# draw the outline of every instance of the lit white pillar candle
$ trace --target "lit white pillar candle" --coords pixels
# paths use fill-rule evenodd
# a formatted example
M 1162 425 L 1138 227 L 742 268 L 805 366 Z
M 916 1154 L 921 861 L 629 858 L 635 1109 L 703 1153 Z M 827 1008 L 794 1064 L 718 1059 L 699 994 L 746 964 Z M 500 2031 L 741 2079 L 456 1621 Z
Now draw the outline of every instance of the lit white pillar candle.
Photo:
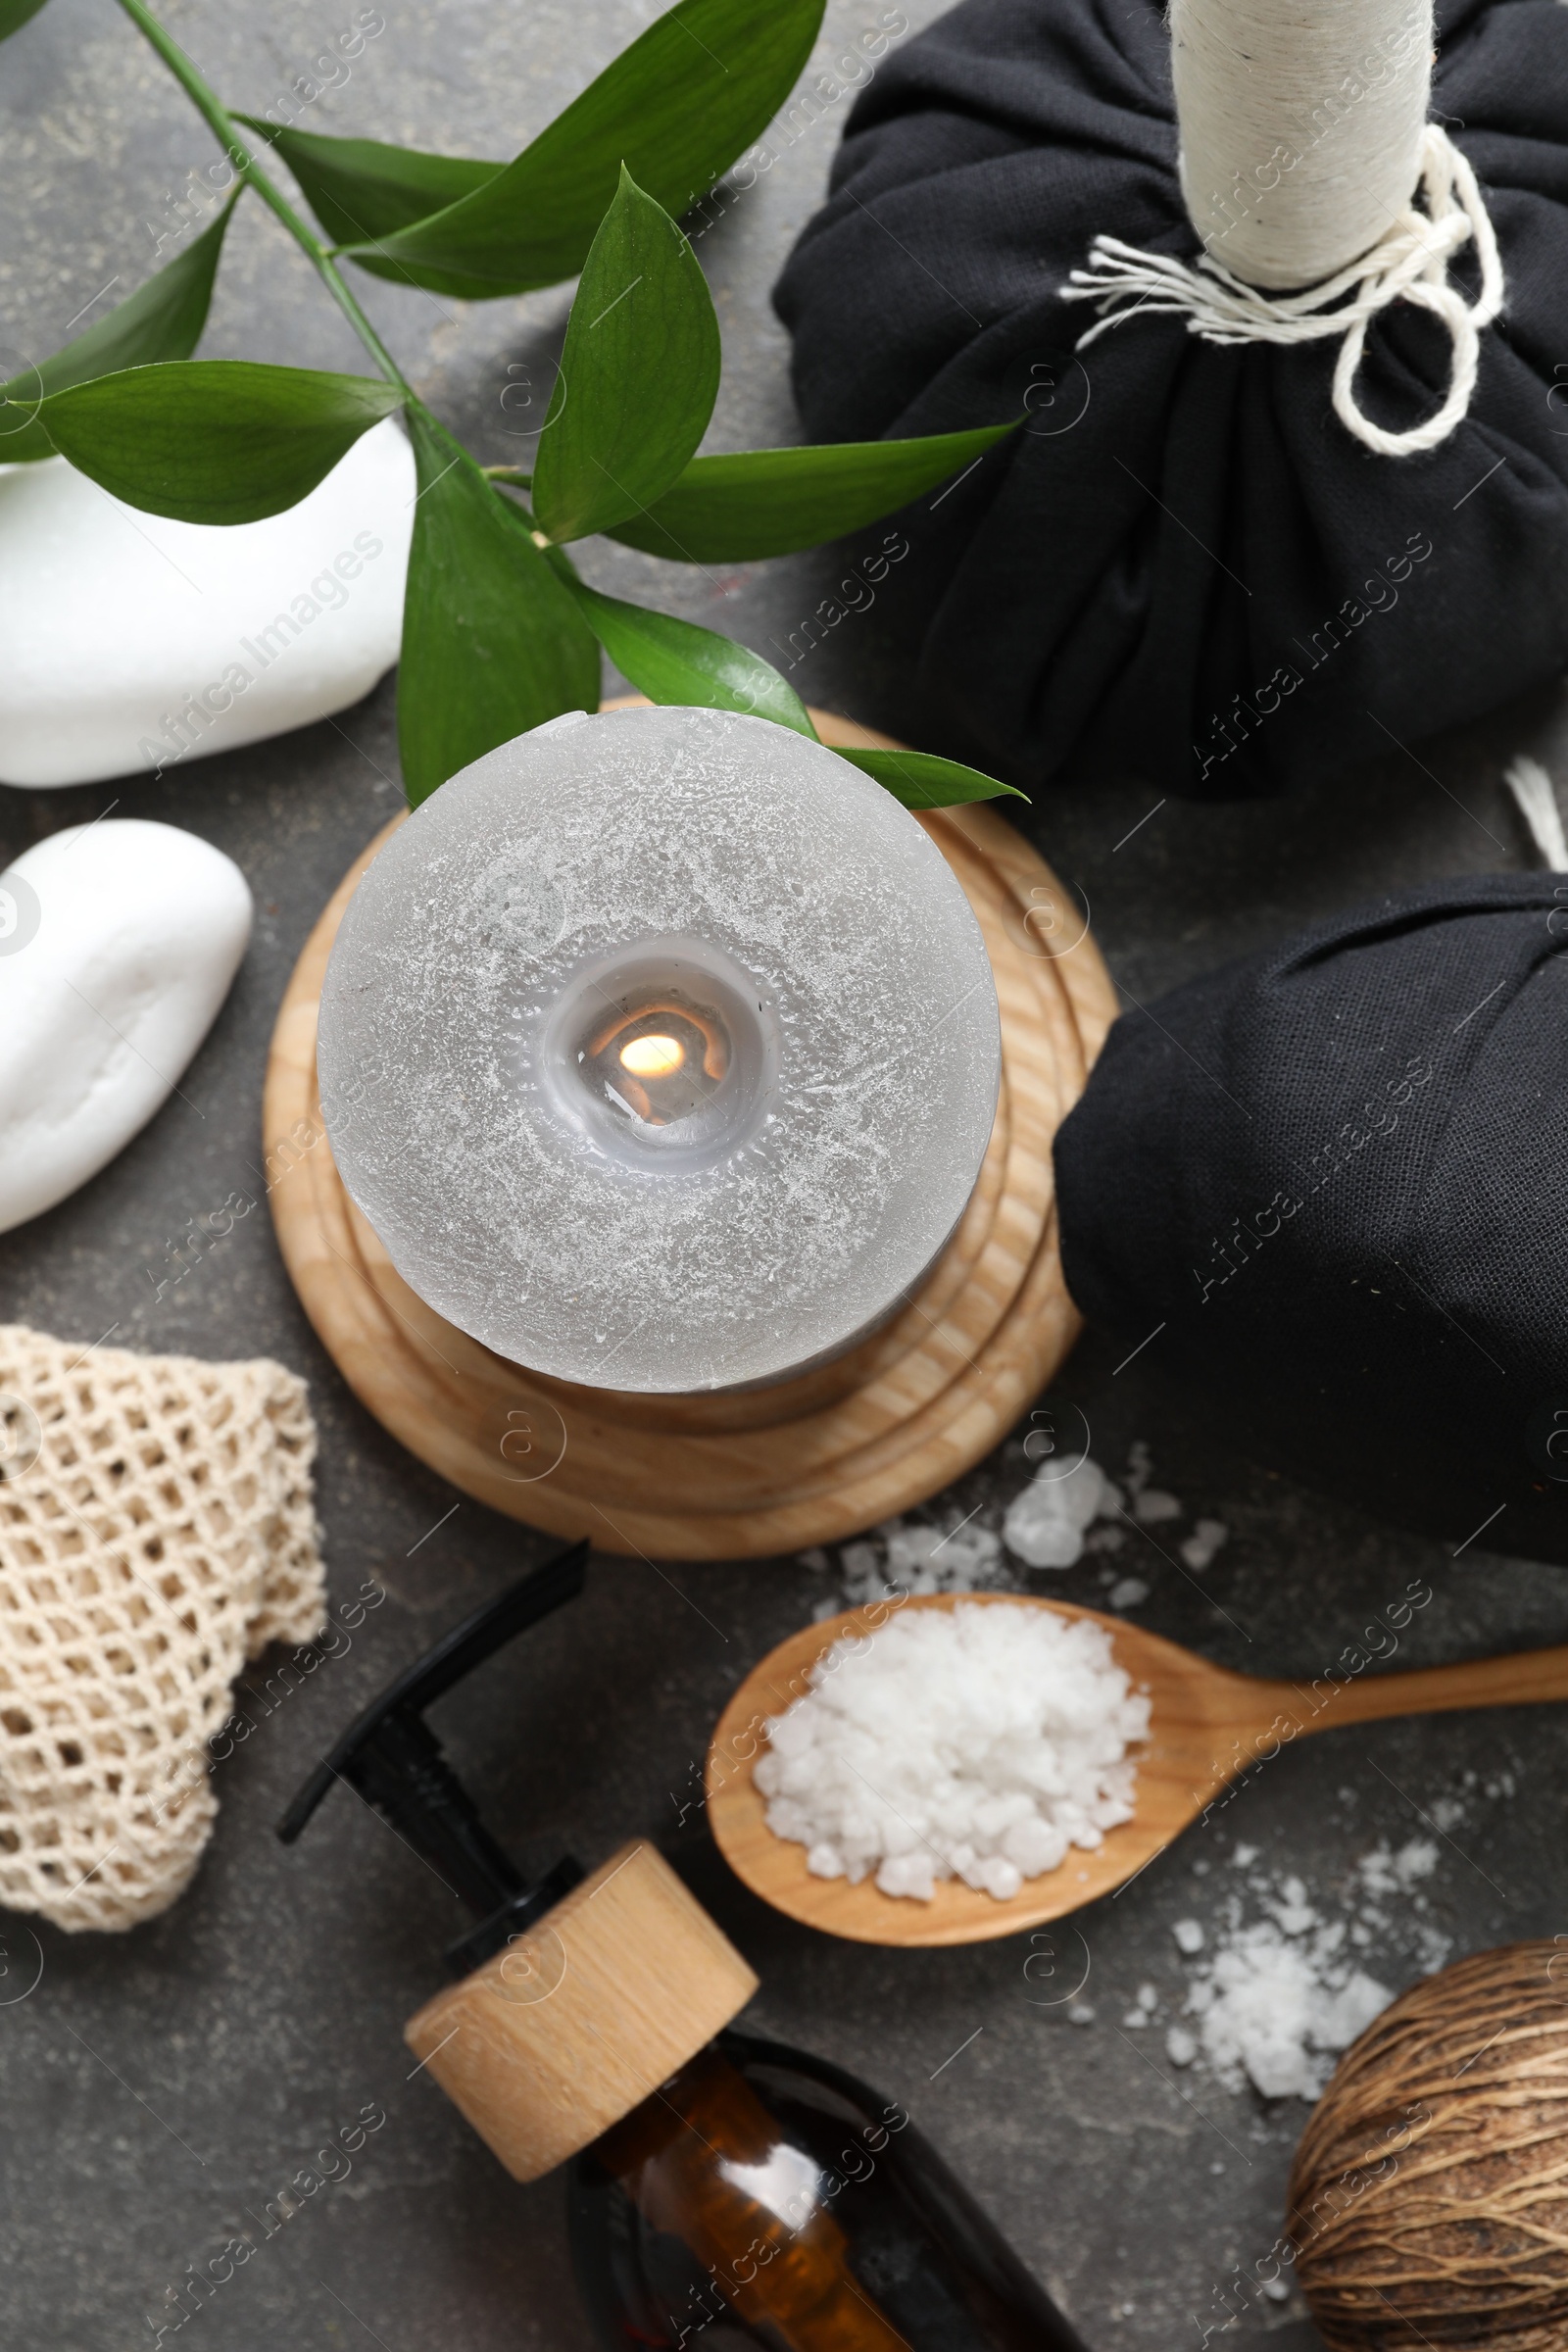
M 688 709 L 639 710 L 562 719 L 494 751 L 452 779 L 398 830 L 358 886 L 333 948 L 320 1008 L 318 1057 L 326 1124 L 343 1180 L 410 1286 L 441 1314 L 512 1361 L 575 1383 L 676 1394 L 774 1380 L 836 1353 L 883 1320 L 915 1290 L 953 1233 L 975 1185 L 994 1118 L 1000 1076 L 999 1011 L 983 937 L 956 879 L 924 830 L 879 786 L 823 747 L 764 720 Z

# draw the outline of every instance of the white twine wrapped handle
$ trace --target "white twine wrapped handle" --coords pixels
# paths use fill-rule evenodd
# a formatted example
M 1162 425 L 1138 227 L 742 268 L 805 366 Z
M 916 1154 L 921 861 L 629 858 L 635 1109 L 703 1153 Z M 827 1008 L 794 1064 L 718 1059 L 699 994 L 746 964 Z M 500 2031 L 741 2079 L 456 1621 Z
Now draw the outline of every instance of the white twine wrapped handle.
M 1348 430 L 1369 450 L 1386 457 L 1404 457 L 1439 447 L 1467 413 L 1478 373 L 1480 331 L 1500 313 L 1506 291 L 1496 238 L 1472 168 L 1439 124 L 1427 123 L 1422 144 L 1421 187 L 1426 209 L 1405 208 L 1374 247 L 1323 283 L 1293 295 L 1274 297 L 1236 276 L 1206 253 L 1195 265 L 1140 250 L 1108 235 L 1096 236 L 1087 269 L 1073 270 L 1062 299 L 1095 302 L 1102 318 L 1078 342 L 1079 351 L 1139 311 L 1186 315 L 1189 331 L 1218 344 L 1265 342 L 1291 346 L 1343 336 L 1333 381 L 1333 407 Z M 1355 383 L 1370 320 L 1401 299 L 1430 311 L 1447 328 L 1452 349 L 1448 391 L 1433 416 L 1403 432 L 1389 432 L 1369 418 L 1355 402 Z M 1473 236 L 1482 277 L 1473 305 L 1446 276 L 1450 260 Z

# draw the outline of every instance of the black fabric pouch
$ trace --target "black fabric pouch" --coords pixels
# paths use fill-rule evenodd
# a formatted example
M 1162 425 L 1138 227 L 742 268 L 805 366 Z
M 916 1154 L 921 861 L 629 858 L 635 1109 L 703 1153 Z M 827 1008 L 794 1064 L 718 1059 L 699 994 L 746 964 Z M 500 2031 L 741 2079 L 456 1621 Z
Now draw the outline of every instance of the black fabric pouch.
M 1387 897 L 1121 1017 L 1054 1148 L 1067 1287 L 1088 1318 L 1210 1401 L 1237 1442 L 1317 1489 L 1463 1545 L 1568 1563 L 1568 877 L 1550 874 L 1466 878 Z
M 1180 196 L 1167 25 L 1158 0 L 969 0 L 884 61 L 852 113 L 826 206 L 805 230 L 774 294 L 795 342 L 794 382 L 803 419 L 817 440 L 925 433 L 1025 416 L 1021 428 L 958 486 L 913 509 L 904 523 L 914 557 L 898 583 L 935 706 L 976 752 L 1025 784 L 1111 769 L 1204 798 L 1259 792 L 1466 719 L 1563 669 L 1568 654 L 1568 16 L 1559 0 L 1441 0 L 1433 110 L 1478 172 L 1507 273 L 1505 313 L 1485 333 L 1470 414 L 1434 453 L 1378 458 L 1349 436 L 1330 408 L 1337 339 L 1295 348 L 1212 346 L 1174 317 L 1131 316 L 1075 357 L 1094 311 L 1059 294 L 1099 232 L 1192 262 L 1200 248 Z M 1434 318 L 1404 303 L 1373 322 L 1358 385 L 1362 410 L 1390 429 L 1405 429 L 1435 413 L 1449 381 L 1449 340 Z M 1478 280 L 1468 247 L 1452 268 L 1469 300 Z

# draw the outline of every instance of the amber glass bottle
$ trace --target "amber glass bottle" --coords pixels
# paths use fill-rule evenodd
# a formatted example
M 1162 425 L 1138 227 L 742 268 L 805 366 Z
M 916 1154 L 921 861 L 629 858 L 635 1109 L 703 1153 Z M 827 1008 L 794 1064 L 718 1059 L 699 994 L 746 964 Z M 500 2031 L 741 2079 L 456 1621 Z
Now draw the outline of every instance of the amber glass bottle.
M 572 2160 L 569 2193 L 578 2280 L 606 2352 L 666 2352 L 759 2345 L 789 2352 L 1084 2352 L 1078 2338 L 904 2112 L 832 2065 L 726 2030 L 759 1986 L 747 1964 L 652 1846 L 634 1845 L 615 1855 L 456 1985 L 437 1995 L 407 2026 L 408 2042 L 517 2179 L 528 2180 Z
M 1080 2341 L 987 2218 L 904 2113 L 841 2069 L 784 2046 L 726 2032 L 573 2162 L 569 2195 L 574 2261 L 583 2297 L 605 2352 L 671 2352 L 696 2342 L 707 2352 L 746 2344 L 792 2352 L 1084 2352 Z

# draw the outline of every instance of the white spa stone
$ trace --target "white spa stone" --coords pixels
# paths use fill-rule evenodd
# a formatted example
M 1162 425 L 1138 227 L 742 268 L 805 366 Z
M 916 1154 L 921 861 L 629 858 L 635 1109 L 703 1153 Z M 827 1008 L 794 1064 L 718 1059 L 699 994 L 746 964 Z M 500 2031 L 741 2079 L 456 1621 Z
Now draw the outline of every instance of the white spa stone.
M 506 1357 L 559 1378 L 615 1390 L 677 1393 L 768 1381 L 839 1350 L 903 1303 L 946 1245 L 971 1195 L 993 1124 L 1000 1077 L 999 1009 L 983 937 L 958 884 L 925 830 L 876 784 L 824 748 L 765 720 L 706 710 L 646 709 L 560 719 L 486 756 L 432 795 L 381 851 L 349 904 L 324 983 L 318 1044 L 323 1106 L 337 1167 L 400 1272 L 426 1303 Z M 685 1056 L 667 1078 L 632 1049 L 668 1031 Z
M 365 434 L 305 501 L 265 521 L 228 527 L 188 524 L 139 512 L 116 500 L 60 458 L 0 468 L 0 782 L 32 788 L 63 786 L 133 774 L 271 736 L 346 709 L 363 697 L 397 659 L 415 490 L 413 455 L 397 422 L 388 417 Z
M 152 1117 L 180 1078 L 220 1006 L 249 941 L 253 904 L 244 877 L 230 858 L 189 832 L 152 821 L 106 819 L 54 833 L 0 874 L 0 1232 L 45 1211 L 100 1171 Z

